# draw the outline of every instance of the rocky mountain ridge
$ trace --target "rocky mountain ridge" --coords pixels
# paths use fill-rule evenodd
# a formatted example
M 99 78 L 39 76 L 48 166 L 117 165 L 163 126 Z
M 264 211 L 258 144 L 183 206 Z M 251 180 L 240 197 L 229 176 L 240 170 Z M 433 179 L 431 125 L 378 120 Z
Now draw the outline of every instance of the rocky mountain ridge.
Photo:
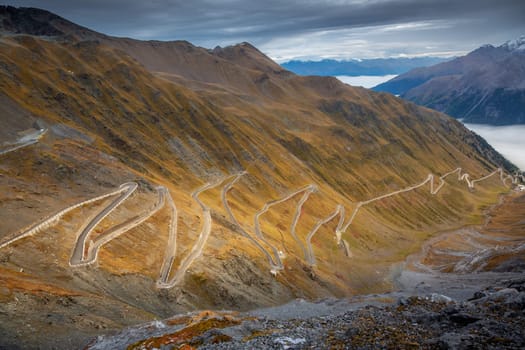
M 503 47 L 510 51 L 521 51 L 525 50 L 525 36 L 521 36 L 520 38 L 514 40 L 510 40 L 504 43 L 502 46 Z
M 480 123 L 498 125 L 521 124 L 525 123 L 524 107 L 525 103 L 524 94 L 525 54 L 524 48 L 525 36 L 496 47 L 489 45 L 483 46 L 462 57 L 430 67 L 415 69 L 373 88 L 377 91 L 387 91 L 424 106 L 438 110 L 469 123 Z

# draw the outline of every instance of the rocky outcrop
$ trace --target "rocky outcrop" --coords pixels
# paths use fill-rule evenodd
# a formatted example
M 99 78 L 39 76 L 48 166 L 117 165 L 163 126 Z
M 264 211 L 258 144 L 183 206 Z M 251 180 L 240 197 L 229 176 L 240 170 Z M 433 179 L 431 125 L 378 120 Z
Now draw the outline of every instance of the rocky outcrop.
M 382 304 L 375 303 L 356 308 L 342 300 L 327 300 L 317 303 L 298 302 L 270 310 L 263 315 L 253 316 L 246 314 L 204 312 L 182 316 L 129 329 L 115 336 L 100 338 L 86 348 L 91 349 L 121 348 L 136 349 L 169 346 L 192 346 L 201 349 L 295 349 L 326 348 L 349 349 L 422 349 L 516 349 L 525 347 L 525 278 L 499 282 L 493 286 L 477 292 L 468 301 L 457 301 L 443 295 L 435 294 L 404 297 Z M 293 317 L 297 310 L 310 308 L 322 316 Z M 289 308 L 296 310 L 289 314 Z

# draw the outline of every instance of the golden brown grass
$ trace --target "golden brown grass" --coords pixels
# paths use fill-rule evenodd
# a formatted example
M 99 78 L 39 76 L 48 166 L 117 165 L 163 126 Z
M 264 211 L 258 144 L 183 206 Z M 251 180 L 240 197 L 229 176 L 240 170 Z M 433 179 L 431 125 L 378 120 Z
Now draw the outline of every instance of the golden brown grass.
M 7 64 L 18 68 L 9 79 L 0 79 L 0 87 L 8 97 L 48 123 L 64 123 L 92 137 L 92 145 L 50 137 L 30 149 L 5 157 L 6 176 L 0 179 L 3 188 L 10 188 L 2 201 L 13 203 L 16 190 L 26 200 L 48 201 L 46 193 L 31 194 L 29 183 L 37 182 L 48 191 L 65 194 L 63 205 L 86 188 L 98 193 L 126 181 L 140 179 L 151 184 L 161 184 L 169 187 L 180 214 L 176 267 L 194 243 L 200 230 L 202 212 L 190 196 L 191 191 L 205 183 L 244 169 L 249 171 L 228 194 L 228 200 L 238 220 L 248 231 L 253 232 L 253 216 L 265 203 L 312 182 L 320 188 L 305 204 L 296 232 L 303 240 L 318 219 L 326 217 L 339 204 L 344 204 L 348 218 L 356 203 L 422 182 L 430 172 L 440 175 L 459 166 L 477 178 L 489 173 L 496 165 L 484 159 L 474 146 L 465 142 L 466 132 L 458 123 L 438 113 L 413 106 L 391 96 L 345 86 L 331 79 L 292 76 L 268 70 L 266 77 L 245 59 L 223 58 L 221 74 L 204 64 L 209 58 L 201 49 L 186 74 L 195 74 L 191 82 L 183 76 L 167 80 L 166 75 L 180 72 L 162 72 L 160 61 L 149 63 L 158 64 L 155 75 L 124 53 L 94 42 L 62 43 L 19 36 L 3 40 L 0 58 Z M 483 210 L 497 199 L 497 194 L 505 190 L 495 179 L 478 184 L 473 192 L 451 177 L 441 192 L 433 197 L 426 187 L 365 206 L 343 237 L 348 241 L 353 257 L 349 259 L 333 240 L 336 219 L 320 229 L 312 241 L 318 263 L 315 274 L 331 293 L 352 293 L 385 285 L 386 266 L 402 260 L 435 232 L 481 222 Z M 154 279 L 164 253 L 168 217 L 166 208 L 141 225 L 101 248 L 99 266 L 113 274 L 136 273 Z M 294 284 L 297 290 L 314 297 L 319 289 L 308 272 L 296 273 L 305 267 L 302 253 L 290 235 L 289 227 L 299 196 L 273 208 L 261 218 L 262 227 L 269 240 L 288 254 L 287 267 L 279 278 Z M 260 269 L 266 269 L 258 249 L 245 239 L 214 222 L 212 232 L 221 246 L 204 248 L 204 257 L 224 253 L 233 247 L 261 263 Z M 61 262 L 67 261 L 74 238 L 71 234 L 85 216 L 77 211 L 67 216 L 54 233 Z M 150 206 L 153 197 L 151 190 L 126 204 L 104 221 L 98 231 Z M 218 215 L 226 215 L 220 200 L 220 187 L 203 193 L 202 198 Z M 53 170 L 61 162 L 80 173 L 56 180 Z M 38 217 L 27 208 L 11 206 L 8 210 L 18 210 L 27 222 Z M 52 209 L 61 209 L 61 202 L 55 199 Z M 184 151 L 174 147 L 175 138 Z M 256 67 L 266 66 L 261 58 Z M 38 242 L 41 238 L 34 236 L 30 242 Z

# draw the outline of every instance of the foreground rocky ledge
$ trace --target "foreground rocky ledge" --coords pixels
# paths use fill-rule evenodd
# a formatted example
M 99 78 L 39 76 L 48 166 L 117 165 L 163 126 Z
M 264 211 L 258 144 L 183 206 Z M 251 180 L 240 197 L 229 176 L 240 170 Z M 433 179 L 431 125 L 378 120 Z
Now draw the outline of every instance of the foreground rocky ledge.
M 359 300 L 326 300 L 313 303 L 300 300 L 279 307 L 244 313 L 220 312 L 205 312 L 189 314 L 128 329 L 112 337 L 99 337 L 87 349 L 189 349 L 193 348 L 214 349 L 314 349 L 322 348 L 351 349 L 515 349 L 525 348 L 525 277 L 498 281 L 492 286 L 476 292 L 468 300 L 454 300 L 442 294 L 407 296 L 397 293 L 378 295 Z

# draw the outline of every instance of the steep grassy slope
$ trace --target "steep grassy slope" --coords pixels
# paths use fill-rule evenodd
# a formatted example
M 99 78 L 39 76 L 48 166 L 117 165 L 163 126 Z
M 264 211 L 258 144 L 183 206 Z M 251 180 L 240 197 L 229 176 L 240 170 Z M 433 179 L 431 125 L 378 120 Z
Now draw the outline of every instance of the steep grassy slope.
M 311 267 L 290 230 L 302 193 L 270 208 L 259 221 L 267 242 L 258 241 L 269 251 L 271 245 L 284 253 L 284 269 L 273 277 L 265 254 L 245 233 L 255 237 L 254 216 L 266 204 L 312 183 L 318 189 L 304 202 L 295 231 L 302 245 L 318 220 L 328 217 L 340 204 L 346 209 L 345 223 L 359 202 L 421 183 L 431 173 L 441 175 L 460 166 L 475 179 L 491 173 L 499 165 L 513 172 L 514 168 L 486 143 L 449 117 L 387 95 L 350 87 L 330 78 L 299 77 L 280 68 L 248 43 L 210 51 L 184 43 L 160 43 L 108 38 L 34 10 L 33 15 L 23 17 L 30 36 L 6 26 L 0 41 L 0 89 L 3 102 L 0 142 L 14 142 L 30 129 L 48 129 L 38 142 L 1 155 L 0 239 L 4 239 L 45 217 L 76 203 L 114 190 L 127 181 L 138 182 L 138 190 L 97 225 L 91 240 L 103 235 L 104 231 L 152 208 L 158 199 L 156 185 L 166 186 L 178 210 L 177 249 L 170 277 L 203 236 L 207 214 L 190 194 L 201 185 L 247 170 L 227 194 L 227 201 L 241 228 L 229 216 L 220 196 L 229 179 L 198 196 L 211 210 L 211 232 L 198 257 L 177 285 L 166 290 L 155 287 L 169 240 L 171 211 L 168 205 L 141 224 L 103 246 L 94 265 L 73 268 L 68 262 L 81 227 L 112 201 L 112 197 L 69 211 L 55 225 L 0 249 L 0 266 L 4 283 L 0 290 L 0 333 L 5 344 L 34 345 L 36 334 L 55 334 L 44 343 L 64 347 L 64 338 L 78 345 L 87 337 L 128 324 L 195 308 L 249 308 L 280 303 L 295 297 L 315 298 L 389 289 L 389 266 L 414 251 L 434 232 L 481 221 L 481 210 L 496 200 L 498 193 L 508 190 L 495 175 L 471 188 L 452 175 L 437 195 L 430 194 L 430 184 L 362 206 L 338 244 L 335 233 L 339 217 L 321 226 L 311 240 L 317 264 Z M 35 15 L 50 26 L 41 37 Z

